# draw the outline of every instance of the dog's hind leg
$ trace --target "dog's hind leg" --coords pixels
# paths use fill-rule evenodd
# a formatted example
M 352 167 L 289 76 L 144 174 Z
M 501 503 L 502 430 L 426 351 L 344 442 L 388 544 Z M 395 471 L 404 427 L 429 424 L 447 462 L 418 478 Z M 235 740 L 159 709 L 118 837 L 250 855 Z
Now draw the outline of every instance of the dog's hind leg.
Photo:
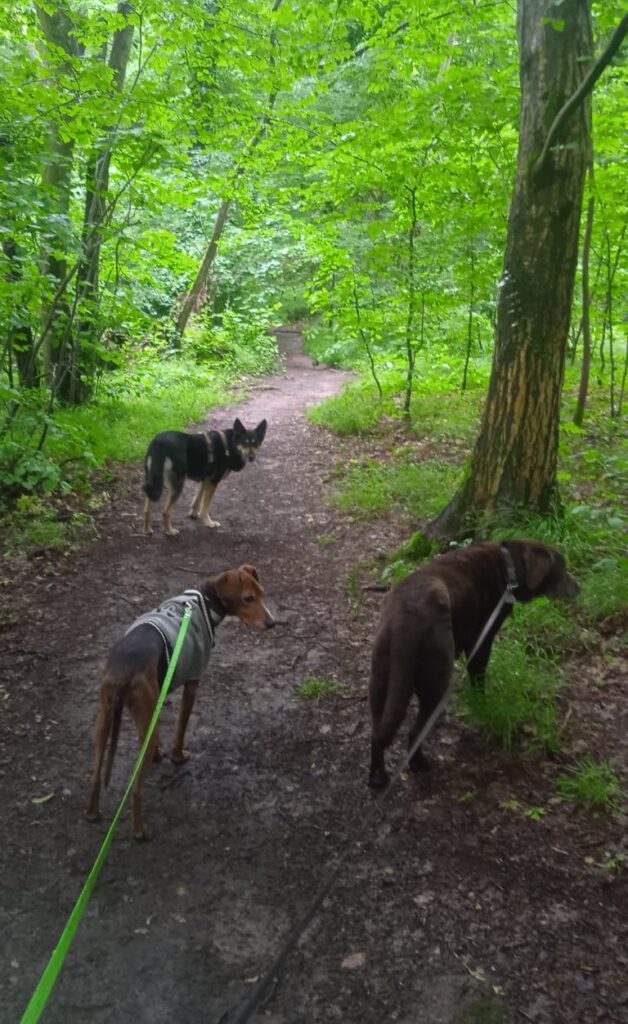
M 369 775 L 369 787 L 378 788 L 385 786 L 388 777 L 385 769 L 384 748 L 379 739 L 381 722 L 384 711 L 388 689 L 389 658 L 388 637 L 380 634 L 376 639 L 373 651 L 369 684 L 369 703 L 372 721 L 371 760 Z
M 204 525 L 215 528 L 220 526 L 219 522 L 211 518 L 209 514 L 209 510 L 217 485 L 218 484 L 211 481 L 205 481 L 204 486 L 204 494 L 201 509 L 201 519 Z
M 172 761 L 176 764 L 184 763 L 189 757 L 188 751 L 184 749 L 185 735 L 190 715 L 194 705 L 198 684 L 198 680 L 194 681 L 189 681 L 184 684 L 177 727 L 171 757 Z
M 158 698 L 158 688 L 156 680 L 145 677 L 142 681 L 138 679 L 133 691 L 133 695 L 130 704 L 130 709 L 136 724 L 140 746 L 144 742 Z M 141 767 L 134 784 L 132 802 L 132 820 L 134 837 L 139 840 L 147 840 L 151 838 L 151 833 L 144 823 L 142 817 L 142 801 L 143 785 L 159 747 L 158 734 L 158 727 L 156 727 L 150 741 Z
M 419 698 L 419 711 L 415 721 L 408 733 L 408 751 L 411 751 L 419 734 L 435 709 L 447 691 L 453 668 L 453 651 L 449 653 L 442 651 L 426 660 L 422 670 L 422 686 L 416 690 Z M 411 755 L 408 762 L 410 770 L 414 773 L 428 772 L 430 768 L 430 763 L 419 746 Z
M 202 482 L 198 488 L 192 505 L 188 514 L 189 518 L 198 518 L 200 514 L 200 510 L 205 486 L 205 482 Z
M 149 498 L 147 497 L 144 504 L 143 518 L 144 530 L 144 534 L 148 536 L 152 535 L 153 531 L 151 525 L 151 507 Z
M 88 802 L 85 814 L 86 820 L 95 822 L 101 820 L 102 816 L 99 807 L 102 765 L 107 744 L 113 720 L 113 703 L 110 695 L 103 688 L 96 726 L 94 765 Z
M 182 492 L 185 479 L 186 478 L 175 473 L 169 459 L 166 459 L 165 468 L 169 492 L 167 501 L 162 514 L 166 534 L 170 536 L 174 536 L 178 535 L 179 531 L 173 527 L 171 521 L 172 511 Z

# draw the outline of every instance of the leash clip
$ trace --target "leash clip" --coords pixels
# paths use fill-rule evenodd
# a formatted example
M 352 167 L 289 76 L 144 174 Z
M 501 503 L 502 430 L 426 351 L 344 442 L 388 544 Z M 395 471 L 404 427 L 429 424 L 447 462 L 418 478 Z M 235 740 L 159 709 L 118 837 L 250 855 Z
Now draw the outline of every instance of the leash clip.
M 506 547 L 501 546 L 502 555 L 506 566 L 507 578 L 506 590 L 503 599 L 504 603 L 509 604 L 515 604 L 517 599 L 514 592 L 519 586 L 512 556 Z

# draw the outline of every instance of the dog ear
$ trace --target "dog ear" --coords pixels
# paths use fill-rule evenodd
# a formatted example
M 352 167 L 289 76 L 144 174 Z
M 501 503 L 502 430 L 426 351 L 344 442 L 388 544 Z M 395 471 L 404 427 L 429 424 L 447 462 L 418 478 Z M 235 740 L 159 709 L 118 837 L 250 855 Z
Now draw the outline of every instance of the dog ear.
M 535 591 L 543 582 L 547 577 L 554 561 L 554 557 L 551 550 L 540 545 L 526 545 L 524 549 L 524 560 L 526 579 L 526 586 L 531 591 Z
M 241 434 L 246 433 L 246 430 L 239 418 L 235 418 L 233 425 L 233 430 L 237 433 Z
M 258 573 L 255 567 L 249 564 L 244 564 L 239 567 L 240 571 L 248 573 L 250 575 L 259 582 L 260 580 Z
M 257 437 L 260 445 L 264 439 L 266 433 L 267 427 L 267 422 L 265 418 L 255 427 L 255 433 Z

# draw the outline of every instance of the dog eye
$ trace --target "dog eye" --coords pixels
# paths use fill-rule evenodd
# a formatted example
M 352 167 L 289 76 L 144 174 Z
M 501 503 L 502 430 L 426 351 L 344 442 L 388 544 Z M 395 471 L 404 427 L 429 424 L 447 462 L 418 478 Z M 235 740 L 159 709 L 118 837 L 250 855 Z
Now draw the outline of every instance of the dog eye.
M 251 595 L 247 595 L 249 596 L 244 597 L 244 603 L 249 604 L 254 602 L 255 601 L 255 597 Z

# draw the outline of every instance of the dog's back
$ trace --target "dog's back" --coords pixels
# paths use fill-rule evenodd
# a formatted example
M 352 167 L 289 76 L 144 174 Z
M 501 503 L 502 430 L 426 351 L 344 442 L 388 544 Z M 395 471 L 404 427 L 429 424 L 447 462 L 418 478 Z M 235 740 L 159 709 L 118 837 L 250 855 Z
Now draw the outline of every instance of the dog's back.
M 494 637 L 512 610 L 512 603 L 502 599 L 508 588 L 524 603 L 541 596 L 553 598 L 572 598 L 580 591 L 577 582 L 568 574 L 562 553 L 537 541 L 506 541 L 502 544 L 484 542 L 438 556 L 403 581 L 391 592 L 383 609 L 373 651 L 370 687 L 370 696 L 373 726 L 370 786 L 383 786 L 387 779 L 384 762 L 384 750 L 392 740 L 406 712 L 413 693 L 419 698 L 419 715 L 409 734 L 409 747 L 447 690 L 452 674 L 454 660 L 462 651 L 467 655 L 470 675 L 476 682 L 481 679 L 488 662 Z M 409 763 L 412 770 L 424 770 L 429 766 L 420 751 L 415 751 Z M 476 644 L 494 609 L 497 613 L 481 643 Z

